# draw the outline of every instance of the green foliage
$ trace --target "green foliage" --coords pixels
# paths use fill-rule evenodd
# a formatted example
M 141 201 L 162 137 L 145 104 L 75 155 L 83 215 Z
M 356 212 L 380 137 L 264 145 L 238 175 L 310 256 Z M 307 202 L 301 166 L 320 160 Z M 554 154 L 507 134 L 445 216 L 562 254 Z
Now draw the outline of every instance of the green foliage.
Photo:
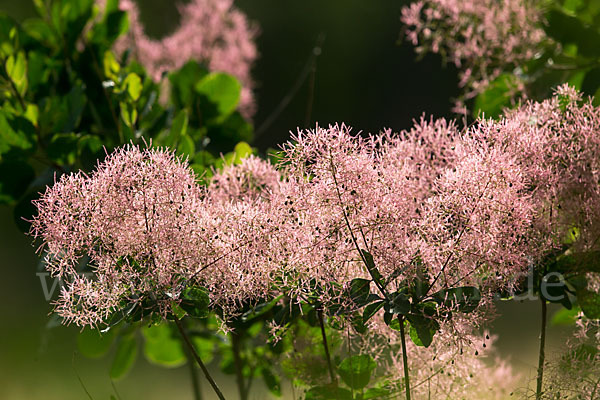
M 373 371 L 376 367 L 375 361 L 367 354 L 352 356 L 343 360 L 338 367 L 338 373 L 346 385 L 356 390 L 362 389 L 368 385 Z
M 357 400 L 361 400 L 381 398 L 386 398 L 392 394 L 392 390 L 383 387 L 373 386 L 373 374 L 377 366 L 371 355 L 366 354 L 347 356 L 341 361 L 337 367 L 337 373 L 341 379 L 341 382 L 313 386 L 307 391 L 305 399 L 324 400 L 338 400 L 342 399 Z M 374 387 L 366 388 L 370 385 Z
M 408 282 L 401 282 L 397 284 L 397 290 L 393 293 L 389 293 L 385 290 L 386 282 L 382 279 L 371 254 L 365 250 L 361 250 L 364 262 L 374 282 L 379 282 L 376 289 L 381 293 L 377 294 L 369 292 L 371 280 L 365 279 L 355 279 L 350 282 L 349 297 L 358 308 L 364 308 L 358 325 L 352 320 L 354 328 L 360 333 L 366 329 L 365 325 L 382 307 L 384 311 L 384 321 L 391 329 L 400 330 L 408 322 L 408 332 L 410 337 L 416 345 L 428 347 L 432 342 L 436 332 L 440 329 L 440 320 L 451 318 L 452 312 L 467 313 L 473 312 L 477 307 L 481 299 L 481 294 L 478 288 L 469 286 L 448 288 L 434 293 L 429 293 L 435 281 L 425 271 L 421 258 L 417 255 L 412 262 L 417 270 L 416 278 Z M 387 283 L 392 282 L 390 278 Z
M 116 352 L 109 372 L 111 379 L 116 380 L 122 379 L 127 374 L 134 364 L 137 357 L 138 347 L 137 341 L 134 335 L 130 334 L 125 336 L 122 336 L 117 344 Z
M 517 82 L 515 77 L 510 74 L 502 74 L 494 80 L 487 86 L 486 90 L 477 96 L 474 103 L 474 109 L 476 114 L 486 118 L 495 118 L 499 116 L 505 108 L 510 108 L 512 99 L 517 91 Z
M 181 298 L 181 302 L 179 305 L 190 317 L 197 318 L 206 318 L 209 314 L 208 306 L 210 301 L 209 298 L 208 293 L 205 289 L 197 287 L 187 287 L 183 292 Z
M 579 307 L 574 307 L 570 309 L 563 308 L 559 310 L 552 316 L 551 321 L 551 325 L 556 326 L 570 326 L 575 324 L 577 316 L 581 310 Z
M 171 87 L 153 81 L 135 60 L 128 57 L 118 60 L 111 50 L 115 40 L 127 32 L 129 25 L 127 14 L 119 9 L 117 0 L 107 1 L 106 10 L 97 15 L 94 0 L 53 0 L 35 3 L 38 16 L 19 23 L 0 13 L 0 170 L 11 173 L 0 173 L 0 203 L 15 205 L 26 199 L 31 200 L 47 184 L 39 179 L 80 169 L 89 170 L 113 148 L 130 142 L 158 146 L 168 146 L 190 160 L 199 176 L 219 161 L 218 154 L 232 152 L 232 160 L 239 160 L 239 149 L 234 152 L 235 143 L 252 141 L 252 126 L 236 111 L 241 91 L 240 83 L 234 77 L 221 73 L 213 73 L 192 60 L 177 71 L 171 71 L 168 77 Z M 248 144 L 243 144 L 244 153 L 248 153 Z M 15 220 L 20 221 L 24 215 L 15 215 Z M 24 230 L 28 224 L 19 222 Z
M 483 111 L 487 117 L 497 117 L 504 107 L 512 107 L 518 103 L 520 95 L 524 92 L 528 98 L 538 100 L 546 98 L 556 86 L 567 82 L 588 95 L 595 96 L 595 105 L 600 104 L 600 74 L 600 9 L 597 0 L 554 0 L 545 3 L 544 8 L 545 14 L 543 27 L 548 38 L 540 52 L 527 63 L 512 71 L 506 71 L 490 83 L 484 91 L 477 96 L 473 104 L 474 115 L 480 115 Z
M 241 91 L 241 85 L 236 79 L 229 75 L 221 73 L 212 73 L 205 76 L 196 84 L 195 88 L 198 93 L 203 96 L 216 107 L 218 118 L 223 119 L 229 116 L 235 109 L 239 102 Z
M 80 332 L 77 338 L 77 345 L 80 353 L 86 357 L 93 358 L 98 358 L 104 356 L 108 351 L 114 342 L 116 335 L 116 329 L 112 329 L 105 333 L 102 333 L 95 329 L 90 328 L 86 328 L 81 332 Z
M 149 362 L 167 367 L 176 367 L 186 363 L 186 356 L 183 349 L 181 341 L 178 337 L 174 337 L 171 327 L 165 323 L 161 323 L 157 325 L 146 326 L 142 328 L 142 333 L 145 339 L 143 349 L 144 355 Z
M 331 385 L 327 385 L 317 386 L 313 387 L 308 390 L 305 395 L 305 400 L 353 400 L 353 397 L 351 391 L 345 388 L 340 388 L 330 384 Z

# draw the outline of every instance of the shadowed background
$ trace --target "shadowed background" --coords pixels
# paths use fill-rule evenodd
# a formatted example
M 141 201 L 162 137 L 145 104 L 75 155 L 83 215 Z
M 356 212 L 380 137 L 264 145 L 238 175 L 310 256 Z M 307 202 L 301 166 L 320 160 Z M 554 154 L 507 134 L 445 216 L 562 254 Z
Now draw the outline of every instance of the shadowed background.
M 257 85 L 256 94 L 258 110 L 254 118 L 255 127 L 261 129 L 253 144 L 262 152 L 288 139 L 290 131 L 310 126 L 344 122 L 358 130 L 375 133 L 384 127 L 398 130 L 410 128 L 412 120 L 422 115 L 451 116 L 452 97 L 458 95 L 456 70 L 442 67 L 439 56 L 430 55 L 418 62 L 412 46 L 399 42 L 401 26 L 399 19 L 400 10 L 405 1 L 319 0 L 292 1 L 239 0 L 236 5 L 261 27 L 257 45 L 260 56 L 252 72 Z M 108 376 L 110 356 L 99 360 L 90 360 L 75 354 L 76 329 L 63 327 L 46 328 L 51 307 L 44 299 L 40 278 L 36 275 L 38 260 L 30 241 L 17 230 L 8 207 L 0 207 L 0 322 L 0 399 L 88 399 L 84 385 L 93 398 L 107 400 L 114 391 Z M 500 354 L 511 359 L 515 368 L 534 379 L 537 360 L 537 340 L 539 329 L 538 302 L 504 302 L 499 304 L 500 316 L 494 324 L 493 333 L 500 335 L 496 345 Z M 186 370 L 154 367 L 140 357 L 131 373 L 115 385 L 122 399 L 192 398 Z M 158 37 L 167 33 L 177 24 L 178 14 L 172 1 L 144 0 L 139 3 L 148 34 Z M 30 0 L 20 2 L 0 0 L 0 10 L 20 20 L 34 13 Z M 551 327 L 548 340 L 548 353 L 561 342 L 567 330 Z M 220 375 L 214 368 L 217 379 L 231 396 L 235 399 L 233 378 Z M 320 55 L 316 57 L 314 73 L 302 74 L 309 64 L 315 47 L 320 41 Z M 279 113 L 275 112 L 285 97 L 290 99 L 288 106 Z M 257 389 L 252 398 L 259 399 L 269 397 Z M 210 399 L 212 395 L 204 384 L 205 398 Z M 283 393 L 290 395 L 290 386 L 284 384 Z

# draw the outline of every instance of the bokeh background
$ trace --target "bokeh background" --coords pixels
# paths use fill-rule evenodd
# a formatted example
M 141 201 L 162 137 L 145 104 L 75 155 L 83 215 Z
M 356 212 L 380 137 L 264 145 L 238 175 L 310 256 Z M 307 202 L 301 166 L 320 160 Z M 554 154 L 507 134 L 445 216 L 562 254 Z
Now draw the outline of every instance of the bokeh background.
M 400 9 L 407 1 L 321 0 L 239 0 L 235 4 L 261 27 L 257 45 L 261 56 L 254 68 L 258 109 L 253 123 L 258 131 L 253 145 L 263 153 L 288 139 L 290 131 L 311 126 L 343 122 L 359 131 L 375 133 L 384 128 L 399 130 L 410 128 L 413 119 L 426 115 L 451 117 L 452 98 L 458 94 L 456 70 L 442 67 L 440 56 L 428 55 L 419 61 L 410 44 L 400 41 Z M 39 260 L 29 239 L 16 228 L 10 209 L 0 206 L 0 400 L 55 399 L 109 399 L 116 389 L 122 399 L 192 399 L 186 366 L 171 370 L 152 366 L 140 356 L 131 374 L 113 385 L 108 376 L 110 357 L 98 360 L 89 360 L 76 353 L 75 339 L 78 329 L 49 326 L 51 306 L 44 298 L 40 277 L 36 275 Z M 514 367 L 527 379 L 535 377 L 539 326 L 538 301 L 519 305 L 512 302 L 500 302 L 498 306 L 499 317 L 490 328 L 499 337 L 495 344 L 498 354 L 510 359 Z M 178 22 L 176 2 L 165 0 L 139 0 L 141 11 L 148 34 L 157 37 L 169 32 Z M 20 20 L 32 15 L 34 10 L 30 0 L 0 0 L 0 10 Z M 560 345 L 568 332 L 565 328 L 549 327 L 547 354 Z M 216 377 L 230 398 L 235 398 L 234 385 L 226 383 L 233 378 L 221 375 L 214 367 Z M 255 391 L 254 399 L 269 398 L 265 392 Z M 283 385 L 284 397 L 291 398 L 290 385 Z M 289 104 L 279 113 L 283 99 L 289 99 Z M 205 399 L 211 399 L 212 393 L 205 387 Z M 315 66 L 308 74 L 302 74 L 308 66 Z

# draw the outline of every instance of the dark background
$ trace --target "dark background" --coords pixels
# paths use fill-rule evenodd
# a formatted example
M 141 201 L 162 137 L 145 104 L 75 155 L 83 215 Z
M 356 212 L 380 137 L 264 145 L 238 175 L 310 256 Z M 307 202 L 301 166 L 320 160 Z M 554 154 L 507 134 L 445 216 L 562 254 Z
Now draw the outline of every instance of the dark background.
M 453 97 L 458 94 L 456 71 L 452 68 L 443 68 L 439 56 L 427 56 L 419 62 L 411 45 L 400 41 L 400 10 L 405 1 L 327 0 L 241 0 L 236 3 L 261 29 L 257 44 L 260 54 L 253 75 L 257 83 L 256 95 L 258 110 L 254 118 L 255 127 L 260 128 L 272 116 L 283 98 L 290 95 L 307 65 L 319 36 L 324 37 L 316 63 L 312 109 L 307 119 L 307 105 L 311 97 L 311 74 L 303 82 L 288 105 L 267 129 L 262 129 L 253 144 L 263 152 L 288 139 L 290 131 L 310 126 L 344 122 L 358 130 L 375 133 L 384 128 L 399 130 L 410 128 L 412 120 L 422 115 L 449 116 Z M 36 275 L 38 260 L 28 239 L 17 230 L 8 207 L 0 208 L 0 399 L 89 399 L 82 386 L 86 387 L 95 399 L 107 400 L 113 391 L 108 376 L 109 357 L 99 360 L 88 360 L 75 353 L 75 328 L 58 327 L 46 330 L 51 307 L 44 299 L 40 280 Z M 539 323 L 537 314 L 538 302 L 529 302 L 521 305 L 507 302 L 499 304 L 500 317 L 495 323 L 494 333 L 501 335 L 496 345 L 502 355 L 510 358 L 527 379 L 534 377 Z M 185 368 L 170 370 L 151 366 L 140 357 L 130 376 L 115 384 L 123 399 L 192 398 Z M 178 15 L 173 1 L 143 0 L 141 10 L 149 35 L 160 37 L 177 25 Z M 0 10 L 21 20 L 34 12 L 30 1 L 0 0 Z M 560 343 L 565 330 L 550 328 L 549 349 Z M 229 378 L 217 375 L 217 380 L 224 382 Z M 284 387 L 284 393 L 290 393 L 289 387 Z M 265 398 L 259 392 L 254 398 Z

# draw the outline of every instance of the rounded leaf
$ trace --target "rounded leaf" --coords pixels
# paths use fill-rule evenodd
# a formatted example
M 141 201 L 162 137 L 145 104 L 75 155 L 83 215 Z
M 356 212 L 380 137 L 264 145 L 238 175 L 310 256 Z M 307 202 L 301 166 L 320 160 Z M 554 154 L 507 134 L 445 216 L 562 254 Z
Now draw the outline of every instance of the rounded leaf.
M 241 86 L 237 79 L 230 75 L 223 73 L 212 73 L 205 76 L 196 86 L 196 90 L 199 94 L 203 95 L 211 102 L 216 105 L 219 116 L 226 116 L 233 112 L 239 103 L 241 92 Z
M 118 344 L 115 356 L 109 372 L 110 378 L 114 380 L 118 380 L 124 377 L 134 364 L 137 356 L 137 339 L 132 335 L 122 337 Z
M 367 386 L 370 380 L 372 371 L 376 368 L 376 364 L 370 355 L 364 354 L 362 355 L 352 356 L 343 360 L 338 367 L 338 372 L 343 381 L 350 387 L 356 389 L 361 389 Z
M 91 358 L 99 358 L 106 354 L 114 341 L 116 331 L 113 329 L 108 330 L 108 332 L 104 333 L 99 332 L 97 329 L 93 329 L 88 327 L 79 333 L 77 337 L 77 346 L 80 353 L 86 357 Z

